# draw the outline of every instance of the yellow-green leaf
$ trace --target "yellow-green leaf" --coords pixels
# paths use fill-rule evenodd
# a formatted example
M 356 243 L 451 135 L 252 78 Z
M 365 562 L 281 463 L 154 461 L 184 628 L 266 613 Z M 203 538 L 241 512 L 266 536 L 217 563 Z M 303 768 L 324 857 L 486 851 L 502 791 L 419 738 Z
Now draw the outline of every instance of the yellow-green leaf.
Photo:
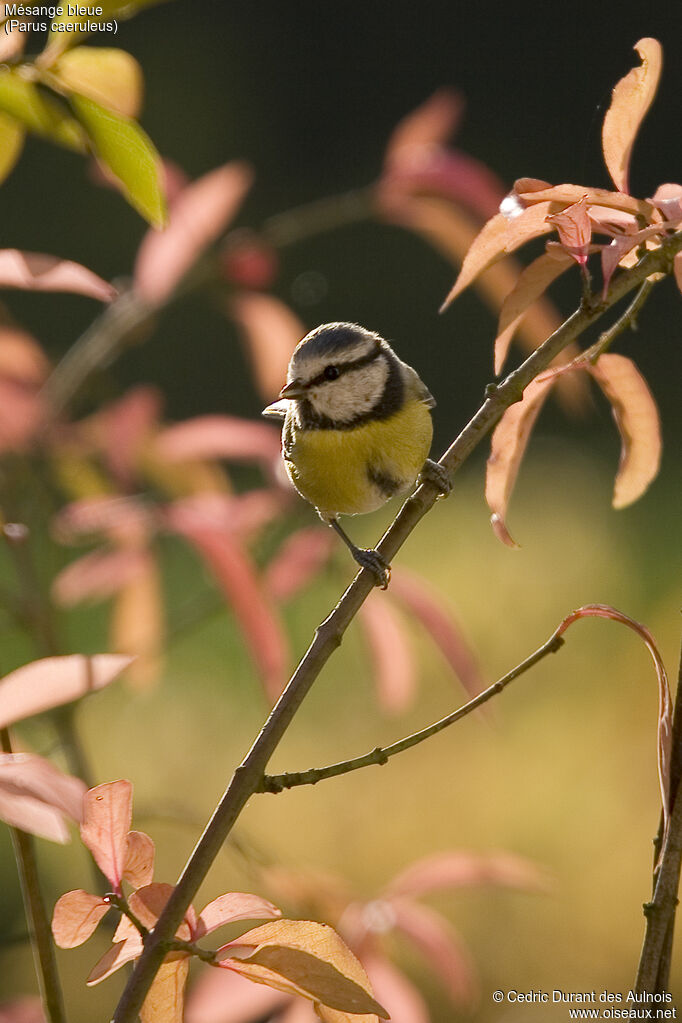
M 81 15 L 69 13 L 69 5 L 62 4 L 63 12 L 53 20 L 46 48 L 39 60 L 44 67 L 65 50 L 79 43 L 84 36 L 90 34 L 90 25 L 95 23 L 112 22 L 116 19 L 126 19 L 132 17 L 142 9 L 164 1 L 162 0 L 99 0 L 98 6 L 102 13 L 97 15 Z
M 0 111 L 9 115 L 31 132 L 48 138 L 68 148 L 80 151 L 84 149 L 83 135 L 77 122 L 72 118 L 55 97 L 21 75 L 20 69 L 0 69 Z
M 0 113 L 0 182 L 4 181 L 15 165 L 21 152 L 25 132 L 16 120 Z
M 143 88 L 143 79 L 141 67 L 131 55 L 120 49 L 79 46 L 61 56 L 52 69 L 52 74 L 67 91 L 80 94 L 121 115 L 132 118 L 136 117 L 140 112 Z
M 92 100 L 82 95 L 74 95 L 71 100 L 74 113 L 85 130 L 95 155 L 102 161 L 118 180 L 126 197 L 134 208 L 155 227 L 162 227 L 166 220 L 166 208 L 161 186 L 161 163 L 160 158 L 152 142 L 137 122 L 106 109 Z

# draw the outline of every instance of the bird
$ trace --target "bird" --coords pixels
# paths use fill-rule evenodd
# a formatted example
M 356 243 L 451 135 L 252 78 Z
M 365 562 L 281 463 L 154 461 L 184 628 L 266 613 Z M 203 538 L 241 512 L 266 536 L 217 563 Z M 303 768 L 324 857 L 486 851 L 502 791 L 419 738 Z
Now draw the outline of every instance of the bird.
M 339 523 L 339 516 L 367 513 L 377 509 L 393 496 L 407 494 L 415 485 L 429 480 L 444 496 L 451 488 L 445 468 L 428 458 L 433 432 L 431 412 L 436 402 L 415 370 L 400 359 L 384 337 L 353 322 L 330 322 L 314 328 L 298 343 L 291 357 L 279 400 L 262 410 L 264 416 L 282 421 L 282 455 L 288 476 L 298 493 L 314 506 L 323 522 L 332 527 L 349 549 L 356 563 L 373 574 L 375 583 L 385 590 L 390 578 L 390 566 L 377 550 L 357 547 Z

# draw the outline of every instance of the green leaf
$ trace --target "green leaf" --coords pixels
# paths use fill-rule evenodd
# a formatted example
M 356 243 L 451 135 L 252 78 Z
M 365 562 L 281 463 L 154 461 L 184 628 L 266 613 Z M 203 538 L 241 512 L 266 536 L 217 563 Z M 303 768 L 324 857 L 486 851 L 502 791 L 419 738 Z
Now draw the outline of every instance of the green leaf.
M 157 4 L 165 0 L 101 0 L 97 5 L 103 12 L 99 15 L 68 15 L 68 5 L 62 5 L 65 12 L 53 20 L 46 48 L 39 59 L 39 63 L 43 66 L 47 65 L 65 50 L 81 42 L 83 36 L 89 34 L 88 23 L 112 21 L 117 18 L 127 19 L 138 13 L 141 9 Z
M 138 62 L 128 53 L 119 49 L 99 47 L 78 46 L 60 57 L 51 70 L 51 76 L 58 81 L 60 89 L 85 96 L 118 114 L 133 118 L 140 112 L 143 84 L 142 70 Z
M 47 138 L 73 150 L 83 151 L 85 147 L 82 133 L 77 123 L 57 99 L 21 75 L 19 69 L 0 70 L 0 112 L 8 114 L 30 131 Z
M 17 121 L 0 113 L 0 182 L 4 181 L 11 171 L 19 157 L 23 145 L 24 131 Z
M 162 227 L 166 221 L 166 209 L 160 181 L 160 158 L 151 140 L 135 121 L 106 109 L 93 101 L 81 95 L 72 95 L 71 104 L 75 115 L 85 130 L 95 155 L 117 178 L 125 195 L 131 204 L 149 222 L 156 227 Z

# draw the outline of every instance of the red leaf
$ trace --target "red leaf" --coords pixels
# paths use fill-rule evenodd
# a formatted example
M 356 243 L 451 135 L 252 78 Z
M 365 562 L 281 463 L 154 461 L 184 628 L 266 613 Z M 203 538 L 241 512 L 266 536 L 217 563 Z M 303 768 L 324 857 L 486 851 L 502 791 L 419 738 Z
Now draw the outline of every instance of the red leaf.
M 491 452 L 487 464 L 486 487 L 486 500 L 492 513 L 491 522 L 498 538 L 511 547 L 517 546 L 508 532 L 505 523 L 508 504 L 533 425 L 554 381 L 553 375 L 533 380 L 526 388 L 522 400 L 511 406 L 505 411 L 492 435 Z
M 270 902 L 258 896 L 246 893 L 226 893 L 215 899 L 205 906 L 198 918 L 193 934 L 193 940 L 197 940 L 227 923 L 239 920 L 275 919 L 281 916 L 281 911 Z
M 245 164 L 235 162 L 213 170 L 186 187 L 176 198 L 171 208 L 168 226 L 163 231 L 149 231 L 143 240 L 137 255 L 134 274 L 134 285 L 137 292 L 150 303 L 159 304 L 166 300 L 203 251 L 221 235 L 238 210 L 251 183 L 252 173 Z
M 391 595 L 403 604 L 410 616 L 420 622 L 443 655 L 465 689 L 472 696 L 481 691 L 487 685 L 481 674 L 472 650 L 451 613 L 443 607 L 443 598 L 429 587 L 419 576 L 404 569 L 393 572 L 391 584 Z
M 547 891 L 548 879 L 545 871 L 527 859 L 506 852 L 476 853 L 458 850 L 428 856 L 413 863 L 393 878 L 385 890 L 388 895 L 407 895 L 415 897 L 446 889 L 486 885 L 495 885 L 533 891 Z
M 83 890 L 75 890 L 62 895 L 55 905 L 51 926 L 55 943 L 62 949 L 78 947 L 89 938 L 110 908 L 109 902 L 102 897 L 91 894 Z
M 264 577 L 265 589 L 274 600 L 284 602 L 292 598 L 314 579 L 329 559 L 335 543 L 333 535 L 329 529 L 314 526 L 297 530 L 286 539 L 268 565 Z
M 175 527 L 198 551 L 221 587 L 234 611 L 261 677 L 267 695 L 273 701 L 278 698 L 286 682 L 289 653 L 285 634 L 280 621 L 268 601 L 248 555 L 230 536 L 214 529 L 176 522 Z
M 63 606 L 69 607 L 86 600 L 103 600 L 110 597 L 139 576 L 146 566 L 145 552 L 133 549 L 119 549 L 106 551 L 94 551 L 74 561 L 59 572 L 55 578 L 52 591 L 54 599 Z
M 230 303 L 230 312 L 240 327 L 259 393 L 264 400 L 271 401 L 278 395 L 286 380 L 287 368 L 294 349 L 306 332 L 306 328 L 295 314 L 280 300 L 270 295 L 254 293 L 242 293 L 233 297 Z
M 69 292 L 77 293 L 105 302 L 111 302 L 116 296 L 116 289 L 80 264 L 45 254 L 22 252 L 15 249 L 0 250 L 0 286 L 27 290 Z
M 16 754 L 0 754 L 0 817 L 13 827 L 62 843 L 69 841 L 69 835 L 63 819 L 64 813 L 78 822 L 81 818 L 85 784 L 79 779 L 65 775 L 43 758 L 31 754 L 20 753 Z
M 610 107 L 605 114 L 602 132 L 602 144 L 606 166 L 617 188 L 624 192 L 628 192 L 628 173 L 632 148 L 641 123 L 651 104 L 656 93 L 662 65 L 662 50 L 659 42 L 652 38 L 642 38 L 635 46 L 642 62 L 640 67 L 634 68 L 614 86 Z
M 131 657 L 110 654 L 100 654 L 89 656 L 76 654 L 47 658 L 35 661 L 16 670 L 0 681 L 0 727 L 5 727 L 18 721 L 80 698 L 88 693 L 102 688 L 114 681 L 131 662 Z
M 657 474 L 661 455 L 661 439 L 660 422 L 657 405 L 645 381 L 631 360 L 620 355 L 605 352 L 589 370 L 610 402 L 622 443 L 620 464 L 614 487 L 613 507 L 623 508 L 635 501 L 643 494 Z
M 121 883 L 126 863 L 127 839 L 132 817 L 132 784 L 126 780 L 120 780 L 115 782 L 102 784 L 88 791 L 84 801 L 84 818 L 81 827 L 81 839 L 90 851 L 98 866 L 118 894 L 121 890 Z
M 127 836 L 125 864 L 122 877 L 137 889 L 148 885 L 152 882 L 154 867 L 155 848 L 153 840 L 146 833 L 134 830 L 129 832 Z
M 373 674 L 381 707 L 388 713 L 402 713 L 410 704 L 414 696 L 416 684 L 416 667 L 413 649 L 406 635 L 405 623 L 387 601 L 371 596 L 360 608 L 360 619 L 368 642 Z
M 253 983 L 228 970 L 207 968 L 199 976 L 188 994 L 185 1015 L 185 1023 L 251 1023 L 262 1018 L 266 1018 L 277 1009 L 289 1002 L 291 996 L 263 985 Z
M 470 956 L 456 932 L 446 920 L 433 910 L 405 898 L 395 898 L 390 901 L 395 915 L 395 928 L 408 938 L 421 952 L 431 968 L 440 978 L 454 1005 L 470 1005 L 475 998 L 476 990 L 473 968 Z
M 154 443 L 154 451 L 159 458 L 172 462 L 210 458 L 220 458 L 240 460 L 262 460 L 269 464 L 280 457 L 280 431 L 267 424 L 225 415 L 205 415 L 166 428 L 159 433 Z
M 657 728 L 658 770 L 663 813 L 666 832 L 669 818 L 669 792 L 672 728 L 672 702 L 666 669 L 653 637 L 648 628 L 611 606 L 599 604 L 584 605 L 563 619 L 555 634 L 560 637 L 576 620 L 587 617 L 599 617 L 613 620 L 625 625 L 637 633 L 644 642 L 654 663 L 658 682 L 659 702 Z

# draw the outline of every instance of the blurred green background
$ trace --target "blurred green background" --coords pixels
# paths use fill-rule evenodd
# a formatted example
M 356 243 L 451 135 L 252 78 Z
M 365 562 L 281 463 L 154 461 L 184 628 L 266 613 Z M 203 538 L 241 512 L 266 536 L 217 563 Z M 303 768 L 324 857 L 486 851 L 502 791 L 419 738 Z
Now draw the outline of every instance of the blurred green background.
M 236 830 L 243 852 L 230 846 L 216 864 L 199 905 L 222 890 L 256 887 L 251 860 L 339 871 L 369 898 L 412 859 L 449 848 L 512 850 L 550 869 L 554 886 L 548 896 L 470 890 L 437 899 L 471 949 L 479 975 L 480 1001 L 471 1014 L 456 1014 L 424 965 L 402 946 L 400 960 L 430 1001 L 434 1023 L 470 1018 L 483 1023 L 567 1019 L 566 1007 L 492 1005 L 494 988 L 627 991 L 633 981 L 643 928 L 641 905 L 650 895 L 651 841 L 658 821 L 655 749 L 656 681 L 647 653 L 632 634 L 607 621 L 573 625 L 565 649 L 513 684 L 486 716 L 474 716 L 390 764 L 316 787 L 251 800 Z M 631 47 L 644 34 L 659 37 L 667 55 L 661 90 L 634 152 L 632 192 L 644 195 L 680 175 L 678 35 L 671 6 L 648 12 L 575 3 L 565 15 L 542 3 L 502 12 L 496 4 L 400 3 L 190 3 L 177 0 L 121 24 L 115 44 L 130 50 L 146 69 L 147 97 L 142 121 L 160 150 L 195 176 L 236 156 L 252 162 L 257 179 L 239 221 L 256 228 L 266 217 L 304 202 L 368 183 L 379 175 L 386 140 L 397 121 L 441 85 L 457 86 L 466 96 L 467 111 L 456 145 L 489 165 L 509 184 L 519 175 L 608 186 L 599 146 L 600 124 L 611 87 L 636 61 Z M 674 679 L 679 647 L 679 293 L 666 281 L 617 349 L 636 358 L 660 404 L 666 449 L 661 473 L 641 502 L 616 514 L 609 505 L 619 446 L 609 409 L 601 402 L 577 424 L 550 407 L 541 419 L 512 504 L 509 527 L 523 549 L 511 552 L 492 538 L 483 497 L 483 450 L 459 474 L 452 499 L 440 503 L 410 539 L 399 559 L 440 589 L 493 681 L 545 640 L 566 613 L 585 602 L 609 602 L 650 627 Z M 229 611 L 173 638 L 162 684 L 152 693 L 137 694 L 118 683 L 80 707 L 79 720 L 99 781 L 128 776 L 135 784 L 137 823 L 158 841 L 157 879 L 173 880 L 238 759 L 243 755 L 268 709 Z M 420 241 L 398 229 L 362 224 L 286 250 L 274 289 L 311 326 L 330 319 L 353 319 L 385 334 L 416 367 L 438 399 L 435 449 L 440 451 L 475 410 L 491 374 L 494 319 L 474 294 L 464 296 L 441 318 L 435 312 L 453 280 L 453 269 Z M 117 194 L 90 185 L 83 160 L 32 141 L 0 195 L 4 245 L 77 258 L 105 277 L 127 276 L 145 227 Z M 454 708 L 462 696 L 437 652 L 415 631 L 422 668 L 418 702 L 408 714 L 389 720 L 377 710 L 362 637 L 356 625 L 325 671 L 271 765 L 274 770 L 300 769 L 360 753 L 411 731 Z M 98 382 L 93 398 L 113 397 L 135 382 L 159 384 L 172 419 L 214 411 L 257 417 L 260 407 L 233 329 L 217 309 L 194 298 L 164 317 L 150 343 L 128 352 Z M 56 358 L 88 324 L 97 310 L 86 298 L 11 294 L 6 303 Z M 11 939 L 24 928 L 9 840 L 0 832 L 1 997 L 34 989 L 29 950 Z M 77 951 L 59 953 L 72 1023 L 108 1018 L 120 978 L 88 991 L 82 981 L 107 941 L 104 935 Z M 322 611 L 332 606 L 350 573 L 343 553 L 333 569 L 286 610 L 293 650 L 302 652 Z M 69 887 L 89 887 L 88 859 L 77 843 L 66 849 L 39 843 L 49 903 Z M 164 568 L 169 604 L 208 585 L 201 570 L 178 542 L 166 542 Z M 105 612 L 99 608 L 74 614 L 67 623 L 74 650 L 97 650 L 105 643 Z M 354 538 L 372 544 L 395 509 L 353 523 Z M 20 637 L 5 634 L 3 671 L 35 655 Z M 575 276 L 557 290 L 557 302 L 568 313 L 578 300 Z M 47 751 L 51 733 L 38 722 L 23 732 L 24 740 Z M 682 963 L 678 944 L 672 991 L 682 997 Z M 311 271 L 322 284 L 312 296 L 299 283 Z

